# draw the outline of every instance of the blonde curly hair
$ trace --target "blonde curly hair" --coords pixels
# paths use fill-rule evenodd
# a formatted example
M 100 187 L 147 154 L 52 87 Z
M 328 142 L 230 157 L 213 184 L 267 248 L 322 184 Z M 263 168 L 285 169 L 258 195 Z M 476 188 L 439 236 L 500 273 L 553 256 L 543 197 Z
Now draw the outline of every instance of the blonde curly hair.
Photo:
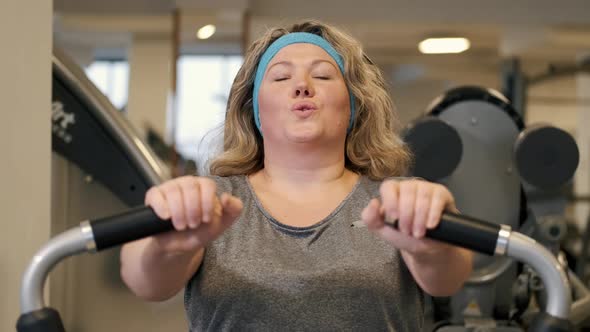
M 356 112 L 353 126 L 346 139 L 345 152 L 345 168 L 375 180 L 381 180 L 388 177 L 406 175 L 411 162 L 411 154 L 399 136 L 400 124 L 380 69 L 370 61 L 364 53 L 360 44 L 350 36 L 331 26 L 315 21 L 305 21 L 286 28 L 271 29 L 249 47 L 242 66 L 236 76 L 231 88 L 224 127 L 224 137 L 223 152 L 210 163 L 210 174 L 221 176 L 251 174 L 264 168 L 264 156 L 262 136 L 256 127 L 253 114 L 253 87 L 255 74 L 260 58 L 266 49 L 279 37 L 292 32 L 306 32 L 316 34 L 327 40 L 342 56 L 345 66 L 344 78 L 350 92 L 354 95 Z

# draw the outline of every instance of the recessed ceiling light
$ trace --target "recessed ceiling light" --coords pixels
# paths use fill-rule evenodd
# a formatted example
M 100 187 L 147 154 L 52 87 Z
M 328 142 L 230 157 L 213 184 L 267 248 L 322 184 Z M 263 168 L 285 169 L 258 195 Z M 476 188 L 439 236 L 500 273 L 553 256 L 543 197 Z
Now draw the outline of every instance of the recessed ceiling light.
M 421 53 L 426 54 L 439 54 L 460 53 L 465 51 L 470 48 L 470 43 L 468 39 L 456 37 L 450 38 L 429 38 L 424 40 L 420 42 L 418 47 Z
M 215 25 L 209 24 L 200 28 L 197 33 L 197 37 L 200 39 L 207 39 L 209 38 L 215 33 L 216 29 Z

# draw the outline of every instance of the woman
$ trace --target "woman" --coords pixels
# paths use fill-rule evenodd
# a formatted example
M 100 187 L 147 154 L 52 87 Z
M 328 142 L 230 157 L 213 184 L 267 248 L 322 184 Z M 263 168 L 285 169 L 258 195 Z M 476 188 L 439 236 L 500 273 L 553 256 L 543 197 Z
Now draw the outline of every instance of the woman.
M 171 219 L 178 231 L 149 238 L 124 246 L 121 255 L 123 279 L 134 293 L 147 300 L 163 300 L 171 297 L 185 287 L 185 302 L 190 330 L 376 330 L 419 331 L 423 321 L 423 291 L 436 296 L 450 295 L 459 289 L 471 272 L 471 255 L 467 250 L 424 239 L 425 230 L 436 226 L 443 210 L 456 211 L 452 195 L 443 186 L 419 180 L 398 178 L 405 174 L 410 156 L 397 135 L 393 107 L 378 68 L 370 62 L 357 42 L 336 29 L 317 22 L 305 22 L 286 29 L 273 29 L 252 45 L 232 86 L 225 125 L 224 152 L 211 165 L 212 178 L 184 176 L 148 190 L 146 201 L 162 219 Z M 399 230 L 386 226 L 385 220 L 399 220 Z

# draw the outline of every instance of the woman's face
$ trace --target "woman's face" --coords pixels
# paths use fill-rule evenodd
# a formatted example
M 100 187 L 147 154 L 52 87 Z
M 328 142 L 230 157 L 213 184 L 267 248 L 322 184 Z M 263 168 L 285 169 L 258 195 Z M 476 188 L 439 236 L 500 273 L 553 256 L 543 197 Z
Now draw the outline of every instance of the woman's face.
M 289 45 L 280 50 L 269 63 L 259 91 L 259 106 L 261 129 L 265 140 L 276 140 L 305 143 L 311 142 L 344 141 L 350 117 L 350 99 L 346 84 L 337 64 L 330 55 L 321 48 L 312 44 L 299 43 Z

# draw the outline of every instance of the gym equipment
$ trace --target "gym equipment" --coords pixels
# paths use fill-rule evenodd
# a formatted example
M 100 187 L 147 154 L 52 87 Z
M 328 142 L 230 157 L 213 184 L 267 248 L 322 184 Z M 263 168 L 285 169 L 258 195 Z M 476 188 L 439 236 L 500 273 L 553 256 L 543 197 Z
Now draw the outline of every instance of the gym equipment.
M 521 117 L 512 107 L 509 101 L 497 91 L 478 87 L 469 86 L 453 89 L 433 100 L 424 117 L 418 119 L 409 126 L 403 136 L 416 156 L 412 175 L 445 184 L 455 196 L 457 207 L 463 213 L 485 220 L 493 220 L 536 239 L 555 256 L 559 250 L 559 240 L 564 236 L 565 222 L 563 218 L 565 203 L 560 200 L 560 190 L 572 177 L 578 165 L 579 155 L 576 143 L 570 135 L 558 128 L 540 125 L 525 127 Z M 532 297 L 543 308 L 551 286 L 539 283 L 538 273 L 503 257 L 477 254 L 474 259 L 474 271 L 461 292 L 449 299 L 434 299 L 435 317 L 440 319 L 434 327 L 435 331 L 456 332 L 483 329 L 487 331 L 522 331 L 522 327 L 536 324 L 529 319 L 534 309 L 529 305 Z M 588 299 L 582 299 L 575 304 L 575 313 L 570 317 L 576 326 L 581 323 L 580 305 L 589 313 Z M 543 204 L 529 203 L 532 195 L 544 195 Z M 580 283 L 576 283 L 576 294 L 583 294 L 585 287 Z M 452 161 L 446 160 L 446 151 L 450 152 Z M 440 318 L 437 312 L 446 312 L 446 317 Z
M 39 250 L 32 260 L 24 275 L 21 290 L 21 314 L 17 323 L 17 332 L 43 331 L 48 332 L 62 332 L 66 330 L 56 309 L 46 307 L 43 300 L 43 287 L 50 270 L 58 263 L 69 256 L 87 252 L 97 252 L 147 236 L 173 230 L 172 222 L 159 219 L 150 207 L 141 207 L 122 214 L 93 221 L 82 222 L 80 226 L 71 229 L 55 237 Z M 571 326 L 569 321 L 571 301 L 570 289 L 565 272 L 554 256 L 546 249 L 525 235 L 511 231 L 509 226 L 495 224 L 460 215 L 445 213 L 437 228 L 427 231 L 426 237 L 448 242 L 491 255 L 504 255 L 521 260 L 535 268 L 544 283 L 553 285 L 548 290 L 548 298 L 546 312 L 539 314 L 535 320 L 533 331 L 571 331 Z
M 56 49 L 53 56 L 52 85 L 52 150 L 79 167 L 108 188 L 120 199 L 129 205 L 136 205 L 141 203 L 148 188 L 169 177 L 168 172 L 147 146 L 120 112 L 94 86 L 80 69 L 62 53 Z
M 52 80 L 52 167 L 51 236 L 55 236 L 79 224 L 80 220 L 95 219 L 102 216 L 116 214 L 143 203 L 146 189 L 170 178 L 169 169 L 163 165 L 143 139 L 139 137 L 126 118 L 88 79 L 82 69 L 56 48 L 53 53 Z M 120 278 L 120 265 L 117 248 L 104 254 L 87 257 L 73 257 L 62 264 L 52 273 L 48 286 L 49 292 L 48 303 L 61 312 L 64 323 L 72 329 L 90 332 L 121 330 L 120 322 L 127 321 L 130 329 L 148 332 L 161 331 L 164 327 L 173 330 L 186 330 L 186 323 L 181 295 L 163 303 L 148 303 L 140 300 L 129 291 Z M 157 314 L 158 321 L 147 322 L 144 317 Z
M 430 181 L 435 181 L 449 176 L 457 167 L 461 159 L 463 148 L 460 136 L 454 128 L 446 123 L 432 116 L 428 116 L 418 121 L 410 124 L 406 129 L 405 140 L 414 153 L 415 160 L 413 165 L 412 174 L 420 174 L 421 177 Z
M 462 224 L 470 225 L 475 219 L 445 214 L 444 220 L 439 227 L 454 229 L 456 234 L 438 238 L 442 240 L 453 238 L 468 239 L 475 235 L 483 241 L 475 241 L 479 244 L 485 243 L 483 248 L 473 248 L 497 255 L 491 258 L 483 258 L 476 262 L 476 273 L 471 282 L 476 284 L 495 283 L 493 287 L 485 286 L 487 293 L 483 293 L 483 299 L 494 305 L 498 299 L 509 299 L 508 306 L 512 300 L 509 295 L 503 297 L 506 288 L 496 289 L 498 277 L 506 274 L 509 278 L 505 279 L 503 285 L 511 287 L 519 269 L 508 260 L 495 259 L 498 254 L 520 259 L 533 268 L 518 275 L 528 277 L 532 280 L 540 280 L 552 287 L 545 287 L 545 295 L 538 298 L 546 303 L 546 311 L 533 320 L 530 325 L 532 331 L 566 331 L 571 327 L 569 323 L 577 324 L 586 318 L 590 303 L 586 298 L 577 301 L 570 307 L 572 301 L 566 274 L 560 262 L 549 252 L 529 237 L 519 232 L 510 231 L 531 220 L 535 221 L 531 213 L 522 213 L 523 181 L 515 174 L 520 171 L 513 163 L 514 143 L 524 126 L 518 126 L 518 118 L 511 115 L 508 103 L 494 93 L 472 90 L 471 99 L 463 99 L 465 94 L 452 95 L 438 104 L 443 106 L 430 114 L 455 128 L 461 140 L 460 160 L 453 169 L 453 163 L 443 172 L 437 174 L 441 182 L 445 181 L 454 193 L 453 187 L 461 192 L 457 194 L 459 208 L 469 215 L 476 215 L 478 219 L 495 220 L 498 224 L 475 222 L 475 226 L 468 230 Z M 142 208 L 122 215 L 95 222 L 86 222 L 79 226 L 58 234 L 34 257 L 23 279 L 21 294 L 21 316 L 17 324 L 18 331 L 63 331 L 64 327 L 57 310 L 45 307 L 43 299 L 43 286 L 48 273 L 60 261 L 67 257 L 84 252 L 106 249 L 135 239 L 171 229 L 171 224 L 154 219 L 152 211 Z M 143 197 L 142 191 L 151 184 L 139 188 L 141 182 L 124 182 L 124 186 L 117 181 L 108 186 L 109 178 L 98 175 L 101 169 L 92 169 L 98 162 L 83 163 L 71 157 L 73 167 L 81 187 L 98 182 L 109 190 L 108 194 L 115 193 L 119 200 L 114 209 L 124 209 L 122 202 L 131 202 Z M 54 103 L 52 110 L 54 125 L 53 132 L 67 145 L 78 138 L 69 130 L 77 118 L 65 114 L 71 108 L 64 103 L 60 106 Z M 84 90 L 90 83 L 83 80 L 75 83 L 68 83 L 66 75 L 62 83 L 66 89 L 81 89 L 83 95 L 71 98 L 77 102 L 90 100 L 90 105 L 106 105 L 105 99 L 100 103 L 102 96 L 94 89 Z M 136 158 L 146 161 L 151 157 L 140 157 L 145 146 L 139 143 L 133 145 L 134 139 L 106 140 L 108 145 L 122 146 L 132 141 L 130 150 L 137 152 L 122 151 L 132 160 Z M 102 120 L 96 114 L 88 118 L 102 125 L 103 134 L 96 133 L 90 136 L 101 135 L 112 136 L 122 125 Z M 109 306 L 121 308 L 120 298 L 114 298 L 94 308 L 101 322 L 106 314 L 118 314 L 112 311 L 105 313 Z M 134 315 L 132 306 L 127 305 L 121 314 L 123 318 L 114 318 L 115 323 L 124 319 L 131 320 L 135 319 L 145 321 L 145 315 Z M 473 288 L 475 296 L 459 296 L 455 304 L 461 308 L 474 309 L 468 305 L 461 307 L 461 300 L 480 300 L 482 285 Z M 94 294 L 106 293 L 111 296 L 124 292 L 120 288 L 113 292 L 102 284 L 96 287 Z M 477 214 L 467 213 L 468 208 L 476 212 L 481 208 L 480 213 L 499 216 L 499 218 L 480 218 Z M 486 123 L 493 124 L 479 133 L 475 130 L 463 130 L 469 126 L 475 127 Z M 462 326 L 450 326 L 442 326 L 438 331 L 465 331 Z M 491 158 L 482 163 L 473 157 L 485 155 L 489 151 L 492 157 L 500 156 L 498 160 Z M 490 174 L 500 171 L 506 178 L 498 177 L 498 181 L 490 180 Z M 484 202 L 497 202 L 502 202 L 490 208 L 483 203 L 477 204 L 477 197 Z M 91 197 L 84 202 L 91 201 L 93 206 L 102 204 L 103 200 Z M 571 279 L 577 293 L 583 293 L 584 288 Z M 97 265 L 95 261 L 83 267 L 79 270 L 90 270 Z M 492 308 L 492 314 L 501 312 L 505 307 L 497 305 Z M 141 162 L 131 161 L 132 169 L 140 167 Z M 142 176 L 137 178 L 149 178 L 149 171 L 139 172 Z M 105 215 L 105 209 L 95 210 L 94 214 Z M 54 78 L 58 77 L 55 64 L 60 59 L 54 59 Z M 466 202 L 475 202 L 473 206 L 466 204 L 467 209 L 460 207 Z M 478 306 L 478 311 L 483 312 L 481 302 L 475 302 Z M 470 165 L 480 166 L 469 173 Z M 445 226 L 448 222 L 460 225 L 451 227 Z M 480 192 L 476 193 L 470 186 L 477 186 Z M 65 162 L 55 156 L 56 164 Z M 462 112 L 470 116 L 463 118 L 459 116 Z M 68 219 L 72 219 L 72 213 L 65 213 Z M 82 149 L 86 156 L 94 154 Z M 89 317 L 82 314 L 79 319 L 83 320 Z M 157 165 L 147 166 L 142 166 L 158 169 Z M 460 312 L 460 317 L 464 319 L 465 312 Z M 495 322 L 495 317 L 492 315 L 483 317 L 489 317 Z M 152 177 L 153 184 L 160 180 Z M 84 199 L 83 195 L 71 199 Z M 88 132 L 81 130 L 80 137 Z M 437 239 L 437 234 L 427 234 Z M 110 265 L 111 271 L 119 269 Z M 91 217 L 78 219 L 95 220 Z M 179 315 L 183 315 L 183 310 L 178 310 Z M 92 98 L 84 94 L 97 95 Z M 158 315 L 160 322 L 164 315 Z M 493 139 L 486 137 L 492 133 Z M 461 173 L 466 179 L 456 175 Z M 495 297 L 485 297 L 492 293 Z M 73 76 L 84 77 L 79 73 Z M 498 109 L 505 113 L 497 114 Z M 76 294 L 87 290 L 83 288 Z M 471 102 L 466 106 L 463 101 Z M 97 112 L 106 112 L 100 108 Z M 71 326 L 67 320 L 65 326 Z M 453 112 L 446 108 L 454 108 Z M 461 242 L 453 242 L 462 246 Z M 142 332 L 148 330 L 141 327 Z M 483 180 L 485 186 L 480 186 Z

